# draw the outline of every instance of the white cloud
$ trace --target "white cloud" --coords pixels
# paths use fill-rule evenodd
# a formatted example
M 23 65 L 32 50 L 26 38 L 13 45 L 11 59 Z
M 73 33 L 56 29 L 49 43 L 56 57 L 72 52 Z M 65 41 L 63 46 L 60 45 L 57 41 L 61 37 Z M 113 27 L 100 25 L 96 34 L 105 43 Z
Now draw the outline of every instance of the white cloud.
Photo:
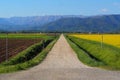
M 105 8 L 104 8 L 99 11 L 103 12 L 108 12 L 109 10 Z

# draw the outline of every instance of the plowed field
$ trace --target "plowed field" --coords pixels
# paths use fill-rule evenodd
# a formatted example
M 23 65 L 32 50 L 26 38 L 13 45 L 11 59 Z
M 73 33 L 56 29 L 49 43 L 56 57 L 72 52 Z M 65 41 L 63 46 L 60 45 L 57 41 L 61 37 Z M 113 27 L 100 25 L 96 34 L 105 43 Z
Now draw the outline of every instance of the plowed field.
M 8 39 L 7 43 L 8 43 L 6 46 L 6 39 L 0 39 L 0 62 L 4 61 L 6 58 L 6 48 L 8 53 L 8 58 L 9 58 L 15 55 L 24 50 L 30 46 L 41 41 L 41 39 Z

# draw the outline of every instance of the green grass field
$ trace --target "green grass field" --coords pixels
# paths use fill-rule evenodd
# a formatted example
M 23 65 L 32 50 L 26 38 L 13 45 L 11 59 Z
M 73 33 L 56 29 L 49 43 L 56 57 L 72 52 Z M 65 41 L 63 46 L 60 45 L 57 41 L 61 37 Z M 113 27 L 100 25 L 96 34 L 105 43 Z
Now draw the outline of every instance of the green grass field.
M 28 39 L 26 38 L 31 39 L 40 38 L 45 39 L 54 38 L 56 36 L 52 35 L 54 36 L 45 35 L 47 34 L 34 33 L 15 33 L 17 34 L 13 33 L 8 33 L 10 34 L 0 34 L 0 38 L 7 38 L 5 37 L 12 38 L 21 38 Z
M 103 44 L 103 46 L 101 49 L 101 43 L 99 42 L 88 40 L 83 39 L 69 36 L 68 35 L 67 39 L 72 48 L 74 49 L 77 54 L 79 59 L 84 63 L 90 66 L 99 67 L 108 69 L 113 70 L 120 70 L 120 48 L 115 47 L 107 44 Z

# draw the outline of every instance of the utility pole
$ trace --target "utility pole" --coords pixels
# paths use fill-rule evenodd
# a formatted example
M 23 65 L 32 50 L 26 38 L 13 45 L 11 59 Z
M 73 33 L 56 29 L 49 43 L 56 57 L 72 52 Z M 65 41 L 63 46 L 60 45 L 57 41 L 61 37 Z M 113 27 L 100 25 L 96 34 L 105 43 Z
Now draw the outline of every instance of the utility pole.
M 6 63 L 8 60 L 8 33 L 6 33 Z
M 101 48 L 103 48 L 103 33 L 101 36 Z
M 102 27 L 101 38 L 101 48 L 103 48 L 103 29 Z

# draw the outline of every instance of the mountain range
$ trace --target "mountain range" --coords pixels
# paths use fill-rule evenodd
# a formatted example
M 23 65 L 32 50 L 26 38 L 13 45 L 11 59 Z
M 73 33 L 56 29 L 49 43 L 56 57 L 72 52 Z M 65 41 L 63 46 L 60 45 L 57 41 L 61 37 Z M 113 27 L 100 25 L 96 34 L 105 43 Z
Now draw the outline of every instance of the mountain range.
M 45 32 L 93 32 L 97 33 L 95 32 L 113 33 L 120 33 L 120 15 L 106 15 L 90 16 L 73 15 L 54 15 L 50 16 L 41 16 L 25 17 L 18 17 L 4 18 L 0 18 L 0 31 L 3 32 L 10 31 L 8 32 L 23 31 L 27 31 L 42 32 L 40 31 Z

